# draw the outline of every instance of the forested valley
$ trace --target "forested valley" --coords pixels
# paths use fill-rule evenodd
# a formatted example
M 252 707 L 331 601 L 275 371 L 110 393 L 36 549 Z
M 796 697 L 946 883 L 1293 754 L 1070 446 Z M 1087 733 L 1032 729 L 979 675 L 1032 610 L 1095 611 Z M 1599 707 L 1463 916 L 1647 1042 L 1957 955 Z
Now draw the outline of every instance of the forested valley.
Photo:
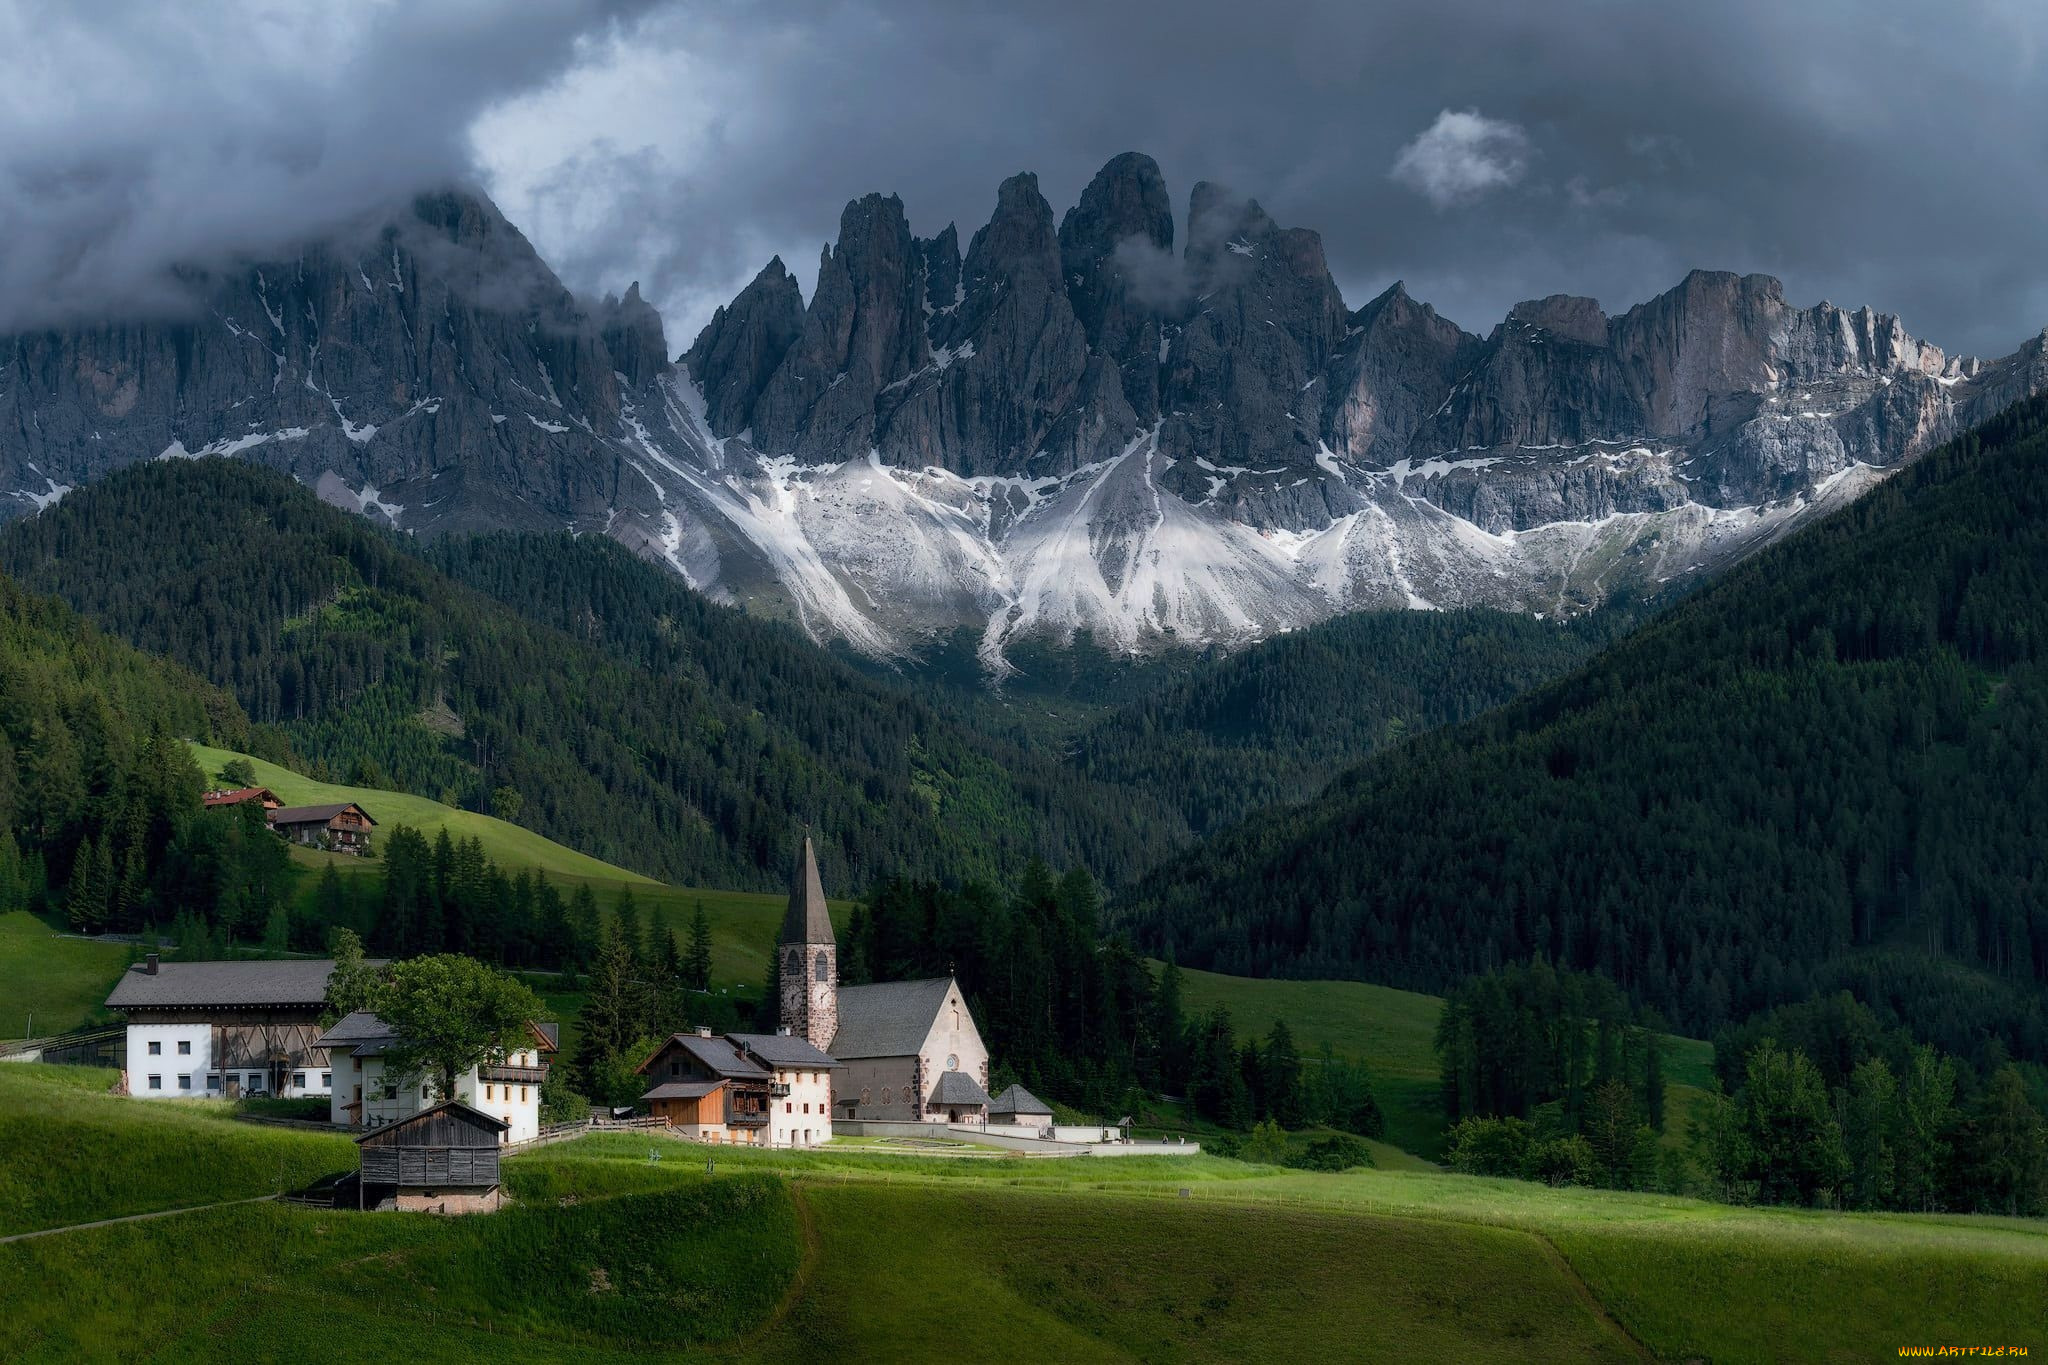
M 1313 802 L 1252 817 L 1164 868 L 1125 898 L 1121 920 L 1146 948 L 1194 965 L 1250 975 L 1349 976 L 1441 992 L 1468 975 L 1534 957 L 1603 976 L 1695 1037 L 1821 992 L 1850 989 L 1885 1021 L 1949 1052 L 1974 1055 L 1992 1041 L 2017 1057 L 2048 1058 L 2041 985 L 2048 977 L 2048 904 L 2040 892 L 2048 791 L 2048 402 L 2036 399 L 1924 458 L 1848 508 L 1742 565 L 1568 677 L 1474 721 L 1411 741 L 1348 772 Z
M 1397 614 L 1339 620 L 1225 658 L 1139 670 L 1155 684 L 1133 699 L 1105 683 L 1080 724 L 1000 724 L 995 708 L 966 706 L 904 674 L 854 666 L 781 624 L 716 604 L 602 536 L 493 534 L 419 544 L 326 505 L 284 476 L 224 459 L 135 465 L 0 533 L 0 566 L 144 649 L 172 657 L 235 695 L 257 724 L 250 742 L 259 755 L 330 780 L 413 792 L 511 819 L 589 854 L 671 881 L 739 888 L 774 887 L 792 820 L 813 825 L 828 880 L 855 887 L 893 876 L 957 879 L 1017 875 L 1034 858 L 1085 868 L 1116 889 L 1210 828 L 1269 802 L 1314 791 L 1333 770 L 1402 736 L 1474 714 L 1574 665 L 1633 618 L 1619 609 L 1567 625 L 1497 613 Z

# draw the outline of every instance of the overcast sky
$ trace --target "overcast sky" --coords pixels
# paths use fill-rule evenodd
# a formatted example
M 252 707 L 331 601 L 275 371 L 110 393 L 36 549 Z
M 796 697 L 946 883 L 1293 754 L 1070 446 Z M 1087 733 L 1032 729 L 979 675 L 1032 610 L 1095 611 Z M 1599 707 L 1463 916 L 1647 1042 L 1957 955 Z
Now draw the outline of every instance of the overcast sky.
M 808 3 L 423 0 L 326 6 L 211 0 L 205 6 L 0 0 L 0 325 L 24 325 L 152 298 L 166 263 L 274 248 L 427 184 L 464 177 L 483 184 L 575 289 L 616 292 L 636 278 L 666 317 L 673 351 L 775 252 L 809 285 L 845 200 L 873 189 L 900 193 L 917 232 L 985 222 L 1002 176 L 1031 169 L 1059 213 L 1110 155 L 1136 148 L 1159 159 L 1181 216 L 1196 180 L 1218 180 L 1255 197 L 1282 223 L 1319 229 L 1347 301 L 1358 304 L 1395 279 L 1467 327 L 1484 332 L 1518 299 L 1558 292 L 1591 294 L 1617 312 L 1700 266 L 1779 274 L 1793 301 L 1876 305 L 1949 349 L 2002 354 L 2048 322 L 2048 4 L 2040 0 L 1545 0 L 1395 0 L 1391 3 L 1247 0 Z

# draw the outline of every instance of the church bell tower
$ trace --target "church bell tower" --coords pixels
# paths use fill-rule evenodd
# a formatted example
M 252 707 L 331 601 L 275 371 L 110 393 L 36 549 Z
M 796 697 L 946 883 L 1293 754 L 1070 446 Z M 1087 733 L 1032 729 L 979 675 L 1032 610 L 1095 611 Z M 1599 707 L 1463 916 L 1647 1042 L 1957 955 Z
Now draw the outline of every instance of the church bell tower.
M 838 1029 L 837 996 L 838 979 L 836 942 L 817 868 L 812 840 L 808 832 L 804 833 L 793 870 L 790 897 L 777 948 L 779 959 L 780 1023 L 787 1033 L 804 1038 L 822 1050 L 829 1050 Z

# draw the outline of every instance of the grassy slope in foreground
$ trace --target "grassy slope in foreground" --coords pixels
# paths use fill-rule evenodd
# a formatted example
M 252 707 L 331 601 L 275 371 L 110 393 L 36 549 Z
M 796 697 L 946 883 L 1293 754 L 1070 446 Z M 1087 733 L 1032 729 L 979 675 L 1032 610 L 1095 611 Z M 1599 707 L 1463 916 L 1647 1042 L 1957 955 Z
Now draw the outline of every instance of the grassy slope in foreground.
M 107 1017 L 101 1003 L 129 959 L 126 946 L 60 935 L 25 910 L 0 915 L 0 1040 L 26 1036 L 32 1016 L 35 1035 L 48 1037 Z
M 654 1347 L 747 1359 L 847 1359 L 899 1353 L 906 1336 L 952 1331 L 952 1353 L 966 1358 L 1568 1360 L 1641 1356 L 1729 1361 L 1872 1360 L 1909 1343 L 1988 1341 L 2043 1346 L 2038 1306 L 2048 1297 L 2048 1228 L 2000 1219 L 1845 1215 L 1757 1210 L 1431 1174 L 1372 1172 L 1317 1177 L 1218 1160 L 942 1161 L 849 1153 L 719 1153 L 717 1176 L 706 1178 L 701 1149 L 615 1134 L 512 1159 L 513 1209 L 487 1218 L 437 1220 L 251 1205 L 0 1245 L 0 1357 L 59 1360 L 147 1351 L 163 1359 L 273 1359 L 281 1342 L 318 1341 L 335 1358 L 599 1359 Z M 131 1167 L 182 1165 L 200 1182 L 198 1154 L 147 1155 L 189 1131 L 235 1153 L 243 1175 L 208 1192 L 222 1198 L 268 1188 L 244 1144 L 316 1168 L 347 1143 L 320 1134 L 244 1128 L 202 1102 L 140 1102 L 95 1095 L 57 1068 L 0 1069 L 0 1110 L 9 1152 L 33 1155 L 41 1180 L 68 1191 L 66 1217 L 104 1216 Z M 167 1203 L 190 1203 L 174 1181 L 155 1188 Z M 177 1267 L 180 1293 L 163 1293 L 165 1267 Z

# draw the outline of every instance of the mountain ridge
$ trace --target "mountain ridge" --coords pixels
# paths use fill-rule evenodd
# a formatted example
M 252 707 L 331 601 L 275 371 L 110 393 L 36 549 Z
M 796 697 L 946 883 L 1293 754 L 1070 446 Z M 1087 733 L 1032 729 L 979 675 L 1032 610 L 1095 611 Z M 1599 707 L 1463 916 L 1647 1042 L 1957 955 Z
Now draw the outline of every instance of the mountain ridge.
M 1904 461 L 2048 382 L 2048 332 L 1994 363 L 1952 358 L 1871 309 L 1793 308 L 1772 278 L 1696 271 L 1670 291 L 1611 317 L 1592 300 L 1557 295 L 1521 303 L 1484 336 L 1465 331 L 1395 285 L 1354 311 L 1343 302 L 1314 231 L 1280 226 L 1253 200 L 1206 181 L 1193 187 L 1181 229 L 1155 162 L 1133 152 L 1112 159 L 1058 220 L 1029 172 L 1004 180 L 987 225 L 915 237 L 897 196 L 869 195 L 847 204 L 809 300 L 776 258 L 671 361 L 660 319 L 637 291 L 585 308 L 487 199 L 469 190 L 422 195 L 382 225 L 212 280 L 195 315 L 0 339 L 0 511 L 36 512 L 83 481 L 140 458 L 227 453 L 282 468 L 332 502 L 414 532 L 561 529 L 608 534 L 718 599 L 791 616 L 810 633 L 884 658 L 914 654 L 965 626 L 981 631 L 983 667 L 999 678 L 1018 638 L 1083 631 L 1126 653 L 1188 643 L 1229 648 L 1356 609 L 1476 606 L 1561 614 L 1705 575 L 1861 492 Z

